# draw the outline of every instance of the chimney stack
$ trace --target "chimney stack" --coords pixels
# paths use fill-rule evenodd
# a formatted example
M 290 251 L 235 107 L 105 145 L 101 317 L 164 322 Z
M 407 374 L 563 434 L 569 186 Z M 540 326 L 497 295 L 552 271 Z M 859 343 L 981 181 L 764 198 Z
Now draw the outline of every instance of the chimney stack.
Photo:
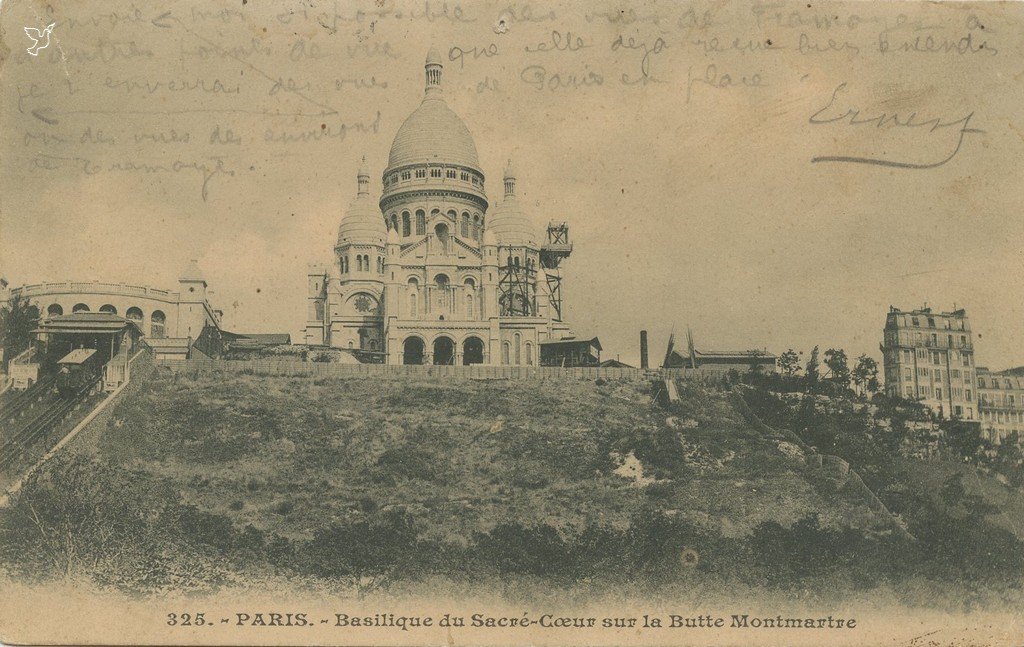
M 640 330 L 640 355 L 641 369 L 649 369 L 648 354 L 648 347 L 647 330 Z

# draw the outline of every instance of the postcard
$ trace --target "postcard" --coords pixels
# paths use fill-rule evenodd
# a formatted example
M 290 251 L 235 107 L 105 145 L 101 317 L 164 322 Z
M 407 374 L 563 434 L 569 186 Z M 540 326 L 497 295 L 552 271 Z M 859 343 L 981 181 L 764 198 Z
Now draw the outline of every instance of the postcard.
M 1024 300 L 1021 293 L 1024 196 L 1024 4 L 1003 2 L 343 0 L 2 0 L 0 21 L 0 643 L 15 645 L 824 645 L 930 647 L 1024 644 Z

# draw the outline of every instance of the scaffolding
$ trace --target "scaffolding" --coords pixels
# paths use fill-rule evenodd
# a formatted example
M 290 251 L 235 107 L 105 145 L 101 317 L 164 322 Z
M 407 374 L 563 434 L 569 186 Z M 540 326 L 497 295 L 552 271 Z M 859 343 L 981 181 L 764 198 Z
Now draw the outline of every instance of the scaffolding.
M 562 261 L 570 256 L 573 248 L 572 244 L 569 240 L 569 231 L 567 222 L 550 222 L 547 228 L 547 241 L 541 248 L 540 254 L 541 266 L 544 270 L 548 289 L 551 296 L 552 305 L 556 313 L 556 319 L 561 321 L 562 315 L 562 303 L 560 265 Z
M 536 268 L 532 259 L 527 259 L 522 264 L 518 256 L 513 257 L 510 253 L 504 265 L 499 269 L 500 275 L 498 286 L 498 302 L 501 316 L 535 316 L 537 312 L 536 297 Z

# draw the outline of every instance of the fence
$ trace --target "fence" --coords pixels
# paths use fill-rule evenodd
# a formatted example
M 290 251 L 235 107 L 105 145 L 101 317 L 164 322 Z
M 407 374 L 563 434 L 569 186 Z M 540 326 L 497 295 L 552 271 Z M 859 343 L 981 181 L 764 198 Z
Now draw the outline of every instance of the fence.
M 636 368 L 586 367 L 548 367 L 492 365 L 415 365 L 347 364 L 271 359 L 245 360 L 200 359 L 180 360 L 160 359 L 155 361 L 156 365 L 177 372 L 217 372 L 283 376 L 335 377 L 345 378 L 372 377 L 427 377 L 473 379 L 532 380 L 595 380 L 599 378 L 610 380 L 644 380 L 685 379 L 719 383 L 726 374 L 721 371 L 680 368 L 640 369 Z

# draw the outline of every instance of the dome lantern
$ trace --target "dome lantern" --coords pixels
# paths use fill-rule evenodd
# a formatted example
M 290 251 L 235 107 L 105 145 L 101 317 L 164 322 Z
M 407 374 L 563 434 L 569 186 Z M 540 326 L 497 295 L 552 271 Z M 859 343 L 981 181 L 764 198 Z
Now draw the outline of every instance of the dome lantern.
M 443 67 L 440 56 L 433 45 L 428 52 L 425 64 L 425 76 L 426 82 L 425 91 L 427 95 L 441 92 L 441 82 Z
M 508 197 L 514 196 L 515 190 L 515 184 L 516 180 L 513 166 L 511 158 L 510 160 L 509 158 L 504 175 L 504 180 L 505 196 Z
M 362 158 L 361 163 L 357 172 L 357 195 L 362 196 L 369 195 L 369 173 L 367 167 L 365 154 Z

